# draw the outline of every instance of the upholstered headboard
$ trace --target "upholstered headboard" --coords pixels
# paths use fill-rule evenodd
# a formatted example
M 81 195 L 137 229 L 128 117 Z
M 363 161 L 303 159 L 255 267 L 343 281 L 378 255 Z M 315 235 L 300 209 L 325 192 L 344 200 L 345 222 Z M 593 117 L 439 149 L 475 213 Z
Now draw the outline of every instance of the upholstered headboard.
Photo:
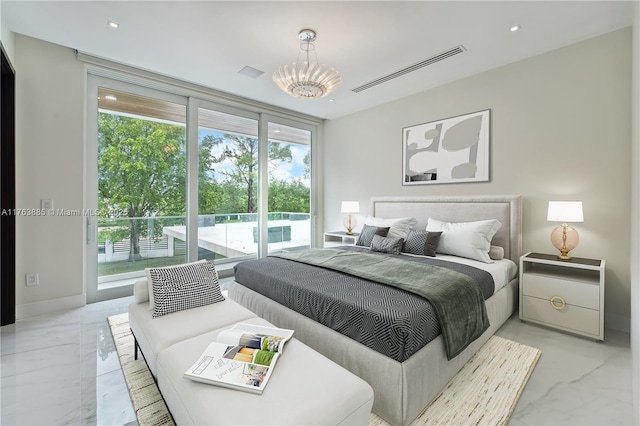
M 498 195 L 496 196 L 433 196 L 411 197 L 371 197 L 370 215 L 383 218 L 415 217 L 418 221 L 415 228 L 425 229 L 429 217 L 443 221 L 454 222 L 466 222 L 491 219 L 497 219 L 503 224 L 493 238 L 492 245 L 503 246 L 505 255 L 518 264 L 522 249 L 522 203 L 521 196 L 513 195 Z

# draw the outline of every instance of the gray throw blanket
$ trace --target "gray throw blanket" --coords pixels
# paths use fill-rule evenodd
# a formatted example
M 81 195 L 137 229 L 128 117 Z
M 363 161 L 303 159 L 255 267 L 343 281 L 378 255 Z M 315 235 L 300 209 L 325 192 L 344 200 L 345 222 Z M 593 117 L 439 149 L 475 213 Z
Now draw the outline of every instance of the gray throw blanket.
M 489 322 L 483 295 L 478 285 L 471 277 L 453 270 L 432 265 L 408 262 L 392 257 L 382 257 L 372 254 L 355 252 L 338 249 L 310 249 L 303 251 L 277 254 L 273 256 L 335 270 L 402 289 L 413 293 L 425 298 L 433 305 L 441 325 L 448 359 L 454 358 L 489 327 Z

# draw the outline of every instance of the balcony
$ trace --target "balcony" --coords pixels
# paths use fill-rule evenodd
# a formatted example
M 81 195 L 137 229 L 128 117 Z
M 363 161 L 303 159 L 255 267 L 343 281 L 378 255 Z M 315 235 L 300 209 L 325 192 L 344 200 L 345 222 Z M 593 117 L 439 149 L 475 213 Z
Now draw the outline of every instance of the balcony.
M 144 276 L 144 268 L 168 266 L 186 262 L 186 240 L 187 230 L 185 216 L 164 216 L 158 217 L 101 219 L 98 224 L 98 285 L 99 289 L 129 284 Z M 256 257 L 258 252 L 258 231 L 257 214 L 238 214 L 202 215 L 198 217 L 198 259 L 215 259 L 216 265 Z M 268 214 L 268 249 L 270 253 L 281 250 L 296 250 L 310 247 L 311 224 L 309 213 L 299 213 L 280 212 Z M 135 251 L 135 242 L 131 238 L 131 229 L 139 229 L 138 253 L 132 255 Z

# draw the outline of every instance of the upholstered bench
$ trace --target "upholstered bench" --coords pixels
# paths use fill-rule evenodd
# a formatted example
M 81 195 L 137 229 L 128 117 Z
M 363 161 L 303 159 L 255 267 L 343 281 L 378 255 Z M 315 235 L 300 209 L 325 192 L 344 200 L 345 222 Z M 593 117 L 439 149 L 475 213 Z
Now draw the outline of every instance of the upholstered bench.
M 228 298 L 221 302 L 184 310 L 166 315 L 153 318 L 148 295 L 147 280 L 134 283 L 134 294 L 136 302 L 129 306 L 129 324 L 135 339 L 135 343 L 140 349 L 152 374 L 156 377 L 156 360 L 159 353 L 164 349 L 180 341 L 252 318 L 257 317 L 254 313 Z
M 263 393 L 259 395 L 196 382 L 183 378 L 183 374 L 198 358 L 210 342 L 215 341 L 220 329 L 175 344 L 160 353 L 157 360 L 157 377 L 159 388 L 177 424 L 184 425 L 248 425 L 252 424 L 301 425 L 366 425 L 373 405 L 373 390 L 366 382 L 294 338 L 287 342 Z M 262 318 L 253 318 L 242 322 L 274 326 Z
M 363 424 L 367 424 L 373 403 L 373 390 L 367 383 L 347 370 L 295 339 L 288 342 L 262 395 L 258 395 L 192 381 L 183 377 L 184 372 L 196 361 L 209 343 L 215 340 L 219 332 L 239 322 L 274 326 L 232 300 L 224 298 L 220 292 L 213 264 L 184 264 L 184 270 L 160 268 L 153 284 L 150 279 L 140 281 L 134 284 L 135 303 L 129 305 L 129 324 L 135 339 L 136 353 L 140 349 L 177 424 L 219 425 L 238 424 Z M 202 306 L 192 306 L 199 304 L 200 296 L 209 301 Z M 155 290 L 162 299 L 153 301 Z M 173 282 L 174 276 L 184 282 Z M 184 295 L 185 303 L 178 299 Z

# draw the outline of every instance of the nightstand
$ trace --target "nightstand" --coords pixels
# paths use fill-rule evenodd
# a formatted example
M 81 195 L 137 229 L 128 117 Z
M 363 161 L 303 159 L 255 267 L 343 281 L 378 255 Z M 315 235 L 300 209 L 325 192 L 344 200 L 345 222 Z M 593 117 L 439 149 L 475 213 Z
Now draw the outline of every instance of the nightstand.
M 604 301 L 605 279 L 605 260 L 581 258 L 573 258 L 569 260 L 561 260 L 555 255 L 536 253 L 527 253 L 520 258 L 520 266 L 519 315 L 521 320 L 543 325 L 579 335 L 590 337 L 598 341 L 604 340 Z
M 324 232 L 324 238 L 323 247 L 325 248 L 346 245 L 355 245 L 358 239 L 360 234 L 355 232 L 350 235 L 347 234 L 346 231 L 336 231 L 334 232 Z

